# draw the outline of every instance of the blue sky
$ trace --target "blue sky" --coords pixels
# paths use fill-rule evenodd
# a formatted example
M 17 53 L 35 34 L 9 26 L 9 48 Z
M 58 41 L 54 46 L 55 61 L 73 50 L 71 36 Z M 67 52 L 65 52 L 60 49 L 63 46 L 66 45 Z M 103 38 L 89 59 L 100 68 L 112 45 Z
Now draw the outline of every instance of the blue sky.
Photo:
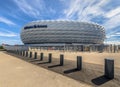
M 110 43 L 115 43 L 120 44 L 120 0 L 0 0 L 0 44 L 4 43 L 9 44 L 22 44 L 21 40 L 20 39 L 20 33 L 21 29 L 26 23 L 37 20 L 77 20 L 81 21 L 94 22 L 99 24 L 105 27 L 106 34 L 106 38 L 105 42 Z

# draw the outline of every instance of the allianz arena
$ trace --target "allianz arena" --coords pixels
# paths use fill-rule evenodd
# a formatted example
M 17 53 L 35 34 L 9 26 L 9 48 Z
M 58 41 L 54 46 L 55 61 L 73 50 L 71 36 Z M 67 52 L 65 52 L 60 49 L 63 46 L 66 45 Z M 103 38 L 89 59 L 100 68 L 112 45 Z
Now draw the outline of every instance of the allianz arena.
M 24 44 L 103 44 L 105 37 L 105 32 L 104 27 L 94 23 L 90 23 L 77 21 L 58 21 L 53 20 L 49 21 L 45 20 L 43 21 L 34 21 L 27 24 L 22 28 L 21 34 L 21 38 Z

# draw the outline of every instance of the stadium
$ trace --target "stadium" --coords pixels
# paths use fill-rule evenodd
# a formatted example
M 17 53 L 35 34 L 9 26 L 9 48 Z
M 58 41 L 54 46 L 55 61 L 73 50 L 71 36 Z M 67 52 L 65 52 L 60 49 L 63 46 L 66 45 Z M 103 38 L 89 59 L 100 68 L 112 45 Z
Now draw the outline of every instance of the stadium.
M 67 21 L 51 20 L 42 20 L 40 21 L 34 21 L 27 24 L 22 28 L 21 33 L 21 38 L 22 42 L 26 45 L 56 45 L 60 44 L 58 45 L 67 44 L 103 44 L 105 37 L 105 32 L 104 27 L 94 23 L 83 22 L 77 21 Z
M 104 27 L 100 25 L 95 23 L 83 22 L 79 21 L 61 20 L 41 20 L 37 21 L 33 21 L 27 24 L 21 29 L 21 33 L 20 34 L 21 40 L 24 44 L 25 45 L 9 46 L 4 47 L 9 50 L 29 50 L 33 49 L 46 50 L 52 50 L 69 51 L 76 51 L 87 52 L 85 51 L 94 52 L 102 52 L 106 50 L 110 50 L 113 48 L 111 44 L 110 46 L 105 44 L 104 45 L 104 41 L 106 37 L 105 35 L 105 31 Z

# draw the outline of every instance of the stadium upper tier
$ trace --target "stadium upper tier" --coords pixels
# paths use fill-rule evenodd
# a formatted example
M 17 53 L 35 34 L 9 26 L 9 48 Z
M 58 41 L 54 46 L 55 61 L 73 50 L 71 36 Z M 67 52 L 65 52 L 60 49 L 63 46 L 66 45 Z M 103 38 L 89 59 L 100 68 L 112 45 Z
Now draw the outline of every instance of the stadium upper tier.
M 102 44 L 104 42 L 105 36 L 105 32 L 104 27 L 94 23 L 90 23 L 77 21 L 58 21 L 52 20 L 54 21 L 49 21 L 43 20 L 45 21 L 37 21 L 31 22 L 25 25 L 22 30 L 21 33 L 21 38 L 24 44 L 51 44 L 56 43 L 54 44 L 58 43 L 71 44 L 75 43 L 80 44 Z

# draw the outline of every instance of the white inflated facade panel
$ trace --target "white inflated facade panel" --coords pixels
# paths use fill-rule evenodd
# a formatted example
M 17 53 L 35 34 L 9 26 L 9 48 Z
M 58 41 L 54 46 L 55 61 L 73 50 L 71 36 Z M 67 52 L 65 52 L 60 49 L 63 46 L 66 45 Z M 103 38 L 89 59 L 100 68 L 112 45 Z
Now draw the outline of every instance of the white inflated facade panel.
M 93 44 L 102 44 L 105 38 L 105 32 L 103 27 L 97 24 L 89 23 L 85 22 L 71 21 L 35 21 L 37 22 L 33 22 L 29 23 L 23 27 L 22 31 L 21 32 L 21 38 L 24 44 L 33 44 L 50 43 L 79 43 L 84 44 L 82 43 Z M 29 26 L 35 26 L 33 25 L 38 25 L 42 26 L 46 25 L 48 27 L 36 28 L 24 29 L 24 27 Z

